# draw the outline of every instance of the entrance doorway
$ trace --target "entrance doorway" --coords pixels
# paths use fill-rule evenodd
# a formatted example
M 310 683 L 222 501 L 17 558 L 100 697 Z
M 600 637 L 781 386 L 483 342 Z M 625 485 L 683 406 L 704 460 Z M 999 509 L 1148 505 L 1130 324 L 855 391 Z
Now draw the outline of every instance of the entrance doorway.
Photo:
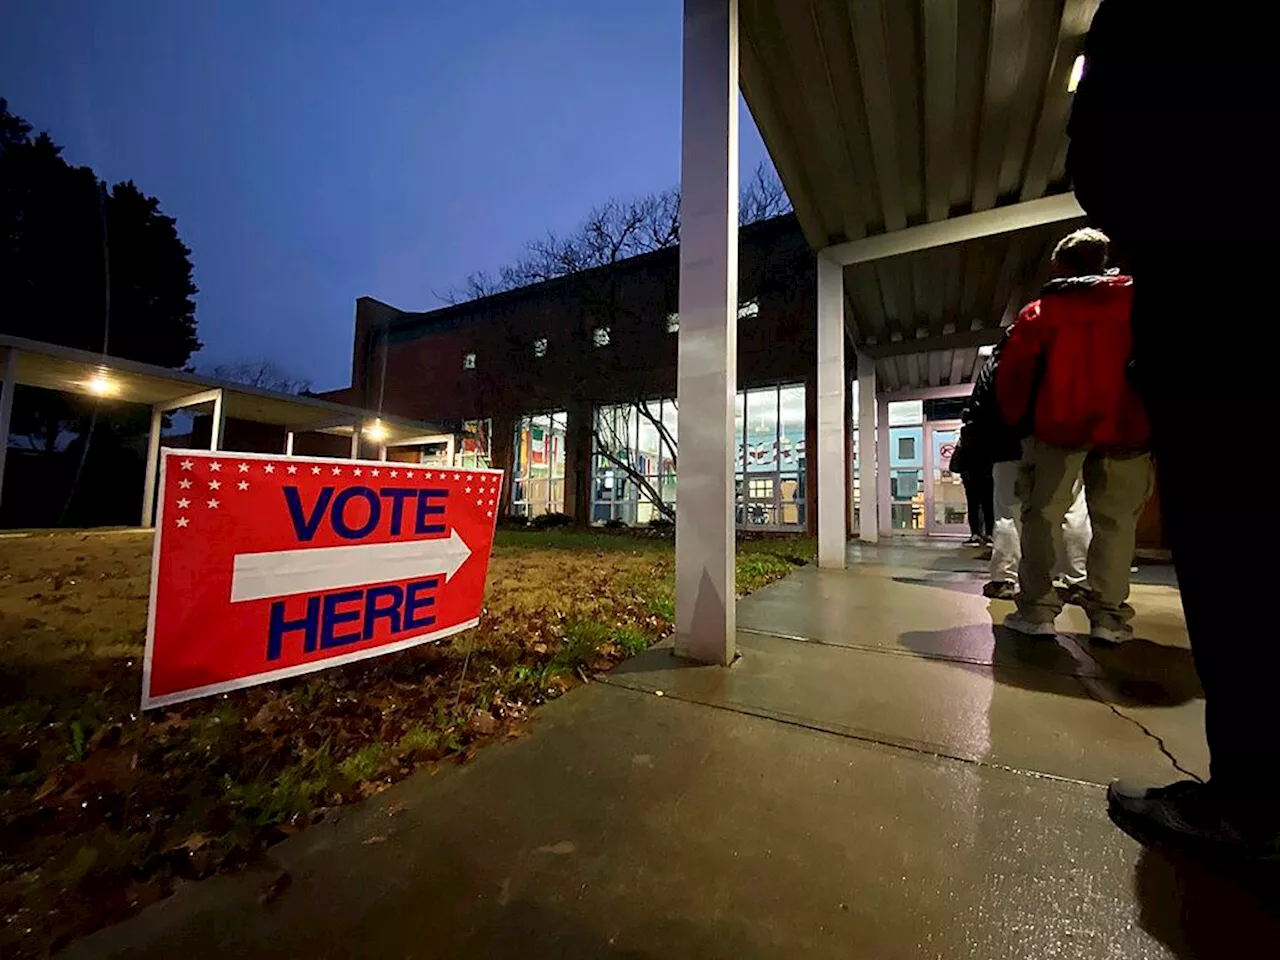
M 967 501 L 960 476 L 950 471 L 950 461 L 958 442 L 961 422 L 957 420 L 925 421 L 925 475 L 928 479 L 925 491 L 926 532 L 930 536 L 965 536 L 969 535 Z

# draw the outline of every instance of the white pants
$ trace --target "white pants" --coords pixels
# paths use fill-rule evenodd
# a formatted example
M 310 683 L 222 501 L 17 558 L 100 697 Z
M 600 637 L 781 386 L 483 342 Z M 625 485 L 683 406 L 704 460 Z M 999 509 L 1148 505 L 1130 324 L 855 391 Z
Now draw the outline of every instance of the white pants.
M 1021 551 L 1020 535 L 1021 509 L 1015 490 L 1020 465 L 1017 461 L 997 462 L 993 468 L 994 491 L 994 516 L 993 545 L 989 576 L 992 581 L 1017 582 Z M 1092 533 L 1082 476 L 1077 476 L 1073 488 L 1074 500 L 1063 521 L 1062 553 L 1057 559 L 1056 575 L 1068 584 L 1081 585 L 1087 580 L 1086 561 Z

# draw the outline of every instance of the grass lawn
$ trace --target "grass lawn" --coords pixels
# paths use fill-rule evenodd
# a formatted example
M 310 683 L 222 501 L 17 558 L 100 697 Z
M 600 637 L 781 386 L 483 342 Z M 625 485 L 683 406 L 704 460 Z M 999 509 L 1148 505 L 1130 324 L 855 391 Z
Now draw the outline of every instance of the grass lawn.
M 327 809 L 371 796 L 422 765 L 466 757 L 485 741 L 526 734 L 531 710 L 668 634 L 673 612 L 674 551 L 669 540 L 577 531 L 501 532 L 495 547 L 481 626 L 465 634 L 390 656 L 140 715 L 138 710 L 151 548 L 151 536 L 134 532 L 39 534 L 0 542 L 0 956 L 39 956 L 170 893 L 175 883 L 244 864 L 272 843 L 325 816 Z M 737 556 L 739 594 L 758 589 L 814 558 L 812 540 L 744 541 Z

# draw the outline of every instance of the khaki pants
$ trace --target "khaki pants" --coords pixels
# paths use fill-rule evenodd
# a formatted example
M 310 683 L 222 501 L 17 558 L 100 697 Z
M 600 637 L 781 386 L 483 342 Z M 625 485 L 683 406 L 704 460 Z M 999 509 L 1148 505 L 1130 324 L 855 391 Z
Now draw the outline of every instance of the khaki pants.
M 1088 613 L 1093 626 L 1123 627 L 1134 614 L 1128 604 L 1130 567 L 1134 558 L 1137 520 L 1153 489 L 1154 476 L 1149 455 L 1109 456 L 1089 450 L 1069 450 L 1053 447 L 1032 438 L 1024 441 L 1024 456 L 1019 474 L 1017 495 L 1022 505 L 1022 558 L 1019 567 L 1019 611 L 1030 620 L 1051 621 L 1063 608 L 1052 579 L 1056 558 L 1062 554 L 1062 522 L 1073 501 L 1075 478 L 1082 475 L 1093 534 L 1087 557 L 1088 582 L 1093 596 Z

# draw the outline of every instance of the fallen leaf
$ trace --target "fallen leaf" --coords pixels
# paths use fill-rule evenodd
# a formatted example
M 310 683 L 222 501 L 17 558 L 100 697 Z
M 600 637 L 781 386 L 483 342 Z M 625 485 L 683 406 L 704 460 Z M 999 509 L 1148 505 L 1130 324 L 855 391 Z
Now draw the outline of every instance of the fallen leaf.
M 259 896 L 258 901 L 260 905 L 266 905 L 276 900 L 288 889 L 292 882 L 292 876 L 284 870 L 267 885 Z
M 548 845 L 536 848 L 533 852 L 536 854 L 547 854 L 559 856 L 563 856 L 571 854 L 576 851 L 576 846 L 572 841 L 564 840 L 551 845 Z
M 202 833 L 197 832 L 190 835 L 178 845 L 176 849 L 185 849 L 190 853 L 195 853 L 209 844 L 212 838 Z
M 372 835 L 363 841 L 363 845 L 375 845 L 384 843 L 388 840 L 388 836 L 379 834 L 377 835 Z

